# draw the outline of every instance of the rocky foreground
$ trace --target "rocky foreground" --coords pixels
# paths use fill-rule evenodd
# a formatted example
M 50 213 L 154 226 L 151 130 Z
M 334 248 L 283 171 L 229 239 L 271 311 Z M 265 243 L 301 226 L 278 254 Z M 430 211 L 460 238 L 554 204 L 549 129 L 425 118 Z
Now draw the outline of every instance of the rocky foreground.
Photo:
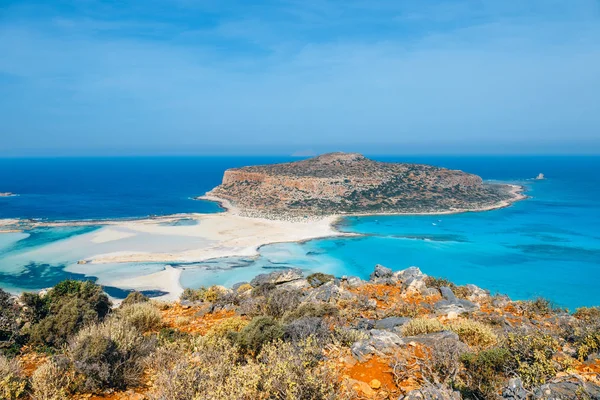
M 243 213 L 254 216 L 307 216 L 341 214 L 418 213 L 439 213 L 489 209 L 504 206 L 521 198 L 510 185 L 485 184 L 479 176 L 458 171 L 426 165 L 401 163 L 387 163 L 371 160 L 357 153 L 330 153 L 305 160 L 288 163 L 228 169 L 225 173 L 221 184 L 206 195 L 226 200 Z
M 396 272 L 378 265 L 367 282 L 355 277 L 336 278 L 319 273 L 306 276 L 298 269 L 282 270 L 263 275 L 229 289 L 219 286 L 185 291 L 180 301 L 173 303 L 155 303 L 135 291 L 118 308 L 112 308 L 99 286 L 67 280 L 43 295 L 29 294 L 14 300 L 0 291 L 0 349 L 8 356 L 0 356 L 0 398 L 64 399 L 68 398 L 121 399 L 407 399 L 513 399 L 600 399 L 600 308 L 582 308 L 573 313 L 551 307 L 547 300 L 512 301 L 505 296 L 494 295 L 473 285 L 457 286 L 446 280 L 428 277 L 415 267 Z

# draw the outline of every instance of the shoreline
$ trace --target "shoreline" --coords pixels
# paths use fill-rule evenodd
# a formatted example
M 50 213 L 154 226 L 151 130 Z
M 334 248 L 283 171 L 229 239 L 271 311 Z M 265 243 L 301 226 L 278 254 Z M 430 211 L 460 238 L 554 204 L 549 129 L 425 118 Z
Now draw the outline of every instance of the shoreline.
M 85 265 L 96 264 L 156 263 L 166 264 L 164 270 L 118 281 L 106 280 L 103 284 L 126 289 L 143 290 L 160 290 L 169 293 L 157 299 L 175 299 L 183 290 L 180 268 L 174 268 L 172 264 L 197 263 L 228 257 L 257 257 L 262 247 L 278 243 L 302 243 L 311 240 L 338 237 L 355 237 L 361 234 L 340 231 L 339 224 L 345 217 L 420 215 L 443 215 L 470 212 L 480 212 L 509 207 L 512 203 L 528 198 L 523 193 L 525 187 L 518 185 L 510 185 L 513 197 L 490 206 L 476 209 L 418 213 L 341 214 L 282 220 L 239 215 L 243 213 L 228 200 L 208 195 L 198 197 L 198 199 L 218 202 L 225 211 L 211 214 L 189 213 L 115 220 L 59 221 L 48 222 L 36 221 L 26 225 L 21 220 L 13 219 L 0 220 L 0 233 L 17 225 L 25 230 L 40 227 L 81 226 L 100 226 L 97 230 L 65 239 L 63 246 L 76 246 L 83 241 L 83 248 L 89 255 L 77 261 L 77 265 L 68 265 L 70 271 L 85 273 Z M 137 237 L 138 245 L 152 237 L 156 243 L 135 251 L 128 251 L 126 247 L 137 248 L 129 242 Z M 195 220 L 192 225 L 174 224 L 183 219 Z M 190 242 L 189 247 L 180 248 L 172 245 L 183 241 Z M 107 243 L 113 247 L 102 247 Z

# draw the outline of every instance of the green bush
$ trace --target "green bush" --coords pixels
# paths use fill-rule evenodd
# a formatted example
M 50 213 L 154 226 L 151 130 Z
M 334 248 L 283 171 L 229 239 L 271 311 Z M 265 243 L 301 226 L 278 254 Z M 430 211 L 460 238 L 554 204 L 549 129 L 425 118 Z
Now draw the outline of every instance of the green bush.
M 284 328 L 276 321 L 272 317 L 263 316 L 259 317 L 256 317 L 246 326 L 239 332 L 231 336 L 237 344 L 244 350 L 254 355 L 258 354 L 264 345 L 278 339 L 282 338 L 284 334 Z
M 24 397 L 26 393 L 27 381 L 23 376 L 19 365 L 17 361 L 13 359 L 12 360 L 0 354 L 0 399 L 9 400 L 18 399 Z
M 202 287 L 201 288 L 195 289 L 188 288 L 184 289 L 183 293 L 181 294 L 180 299 L 186 301 L 204 301 L 206 290 L 206 288 Z
M 119 309 L 117 315 L 124 320 L 129 323 L 142 332 L 145 332 L 153 330 L 158 330 L 162 324 L 162 316 L 158 309 L 152 304 L 148 302 L 143 303 L 134 303 L 126 306 Z
M 551 302 L 544 298 L 540 297 L 534 300 L 522 301 L 518 302 L 519 307 L 524 315 L 530 318 L 536 318 L 542 316 L 548 316 L 562 310 L 558 308 L 555 308 Z
M 402 327 L 402 334 L 405 336 L 413 336 L 432 333 L 442 331 L 445 329 L 444 325 L 436 319 L 430 318 L 416 318 L 411 320 Z
M 103 320 L 110 310 L 111 304 L 107 296 L 103 292 L 101 287 L 90 281 L 85 282 L 71 280 L 61 282 L 48 292 L 43 298 L 29 295 L 27 301 L 35 307 L 31 312 L 30 316 L 34 322 L 27 331 L 30 333 L 31 342 L 36 345 L 58 347 L 67 342 L 68 338 L 78 332 L 82 327 Z M 38 322 L 34 321 L 39 318 Z
M 10 294 L 0 289 L 0 354 L 13 354 L 18 352 L 21 339 L 20 331 L 20 323 L 18 322 L 19 314 L 19 308 Z
M 143 303 L 149 302 L 149 298 L 143 294 L 137 291 L 131 291 L 127 296 L 122 302 L 120 307 L 123 307 L 134 304 Z
M 463 372 L 463 380 L 465 384 L 462 390 L 465 397 L 471 397 L 477 399 L 491 399 L 496 398 L 497 394 L 503 385 L 506 379 L 506 372 L 509 365 L 511 356 L 507 349 L 503 348 L 493 348 L 476 353 L 466 353 L 461 356 L 461 360 L 465 368 Z
M 424 280 L 425 285 L 430 288 L 434 288 L 439 289 L 442 287 L 448 287 L 452 289 L 455 285 L 454 283 L 445 278 L 438 278 L 430 276 L 427 276 Z
M 542 331 L 529 334 L 517 333 L 510 333 L 507 338 L 506 346 L 511 358 L 511 368 L 522 378 L 523 382 L 526 387 L 531 387 L 545 383 L 547 379 L 555 376 L 557 372 L 555 365 L 551 359 L 559 347 L 557 340 Z
M 326 283 L 334 280 L 335 279 L 333 275 L 326 274 L 318 272 L 310 275 L 306 278 L 309 284 L 314 288 L 318 287 Z
M 106 389 L 123 389 L 128 386 L 138 384 L 143 372 L 143 359 L 150 354 L 154 347 L 154 343 L 152 339 L 145 337 L 133 325 L 117 318 L 109 318 L 103 323 L 96 325 L 92 325 L 82 329 L 71 341 L 68 352 L 77 374 L 81 383 L 78 389 L 87 392 L 94 392 Z
M 593 329 L 588 330 L 588 332 L 578 339 L 575 344 L 577 349 L 577 356 L 579 360 L 583 362 L 589 355 L 595 353 L 600 352 L 600 329 L 596 328 L 595 330 Z

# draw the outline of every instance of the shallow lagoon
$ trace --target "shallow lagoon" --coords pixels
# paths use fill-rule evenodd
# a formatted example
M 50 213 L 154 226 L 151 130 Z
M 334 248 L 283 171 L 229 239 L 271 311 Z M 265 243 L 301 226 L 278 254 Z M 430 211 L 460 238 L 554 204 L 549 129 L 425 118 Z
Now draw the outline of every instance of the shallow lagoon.
M 544 296 L 563 306 L 600 305 L 600 182 L 595 172 L 600 170 L 600 157 L 435 157 L 407 158 L 401 159 L 457 168 L 479 174 L 488 179 L 502 180 L 526 185 L 531 198 L 505 209 L 481 213 L 434 216 L 398 216 L 345 218 L 338 229 L 364 234 L 360 237 L 316 240 L 305 243 L 275 244 L 262 247 L 257 259 L 228 258 L 175 266 L 182 269 L 181 284 L 190 287 L 215 284 L 231 285 L 272 269 L 292 266 L 340 275 L 356 275 L 366 278 L 378 262 L 397 270 L 416 264 L 427 274 L 446 277 L 458 283 L 471 283 L 521 299 Z M 118 287 L 118 280 L 147 274 L 164 269 L 164 264 L 127 264 L 77 265 L 75 261 L 95 252 L 119 251 L 109 243 L 94 243 L 89 240 L 96 227 L 40 229 L 26 233 L 0 234 L 0 286 L 14 291 L 39 289 L 50 286 L 60 279 L 95 277 L 102 283 Z M 184 182 L 176 181 L 177 195 L 167 208 L 168 192 L 158 182 L 141 197 L 130 199 L 127 206 L 113 207 L 127 192 L 100 193 L 111 198 L 110 207 L 94 216 L 109 218 L 117 209 L 119 216 L 136 216 L 146 210 L 154 214 L 151 201 L 145 198 L 156 192 L 162 207 L 170 212 L 191 211 L 218 212 L 218 206 L 206 209 L 188 198 L 209 189 L 231 162 L 220 158 L 216 167 L 204 169 L 188 193 L 184 192 Z M 190 239 L 148 236 L 132 238 L 126 250 L 148 250 L 156 243 L 167 244 L 175 250 L 194 246 Z M 0 216 L 31 215 L 40 216 L 39 209 L 25 210 L 35 202 L 29 200 L 4 209 L 5 202 L 28 197 L 27 193 L 19 197 L 2 199 Z M 192 161 L 171 165 L 168 160 L 160 159 L 155 162 L 177 175 L 177 168 L 185 167 L 188 178 L 191 165 L 202 170 L 210 161 Z M 153 163 L 148 160 L 131 164 L 126 177 L 132 180 L 136 175 L 135 170 Z M 78 201 L 75 196 L 63 204 L 51 203 L 54 217 L 68 215 L 69 211 L 56 211 L 61 207 L 68 207 L 68 201 Z M 237 165 L 278 161 L 271 159 L 235 159 Z M 75 237 L 81 245 L 64 248 L 65 239 Z M 549 178 L 544 181 L 528 180 L 541 171 Z M 98 191 L 110 189 L 97 185 L 89 196 L 98 196 Z M 84 207 L 75 207 L 77 217 L 84 218 Z M 90 198 L 85 204 L 101 203 Z M 30 190 L 36 183 L 28 182 Z

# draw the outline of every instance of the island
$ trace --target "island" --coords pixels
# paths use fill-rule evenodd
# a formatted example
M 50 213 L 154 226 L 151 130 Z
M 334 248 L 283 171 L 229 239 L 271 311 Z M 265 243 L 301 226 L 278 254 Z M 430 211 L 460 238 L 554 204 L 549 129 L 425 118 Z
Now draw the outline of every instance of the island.
M 525 197 L 521 194 L 522 187 L 514 185 L 484 183 L 481 177 L 461 171 L 420 164 L 381 162 L 369 159 L 360 154 L 339 152 L 325 154 L 296 162 L 235 168 L 225 171 L 222 183 L 201 198 L 219 201 L 227 207 L 247 216 L 274 218 L 306 217 L 337 215 L 392 214 L 438 214 L 471 211 L 481 211 L 504 207 Z

